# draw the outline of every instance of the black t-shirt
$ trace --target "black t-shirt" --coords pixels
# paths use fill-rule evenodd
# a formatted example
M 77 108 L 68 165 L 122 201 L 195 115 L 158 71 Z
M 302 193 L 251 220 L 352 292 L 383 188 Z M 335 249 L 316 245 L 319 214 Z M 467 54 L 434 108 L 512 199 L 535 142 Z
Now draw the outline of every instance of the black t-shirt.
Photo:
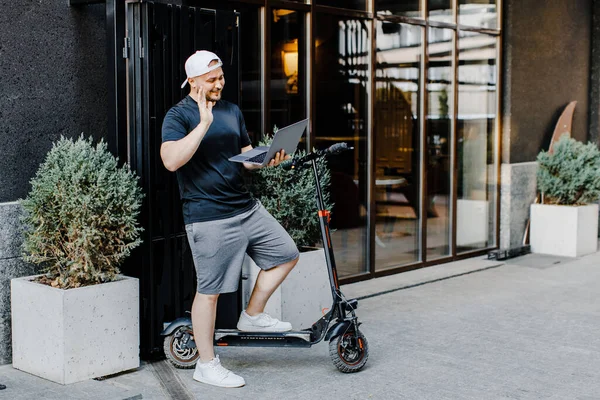
M 255 203 L 245 186 L 242 174 L 243 164 L 229 161 L 229 158 L 240 153 L 242 148 L 251 145 L 242 114 L 236 105 L 220 99 L 213 107 L 213 121 L 195 153 L 190 160 L 176 171 L 181 198 L 183 202 L 184 224 L 228 218 L 239 214 L 251 208 Z M 162 129 L 162 142 L 180 140 L 198 126 L 200 117 L 197 103 L 188 95 L 168 111 L 164 119 Z

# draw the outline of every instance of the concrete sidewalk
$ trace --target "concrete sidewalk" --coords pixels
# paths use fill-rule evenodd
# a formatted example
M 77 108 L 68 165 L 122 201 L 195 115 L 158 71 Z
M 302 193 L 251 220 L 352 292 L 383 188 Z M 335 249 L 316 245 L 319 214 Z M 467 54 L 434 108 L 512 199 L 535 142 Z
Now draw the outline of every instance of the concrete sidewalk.
M 328 357 L 328 343 L 323 343 L 308 349 L 218 348 L 223 364 L 246 379 L 247 385 L 239 389 L 220 389 L 192 381 L 192 370 L 175 370 L 165 362 L 145 363 L 137 370 L 99 381 L 93 380 L 66 386 L 59 385 L 16 370 L 9 365 L 0 367 L 0 383 L 8 387 L 0 392 L 0 399 L 302 399 L 329 398 L 370 399 L 600 399 L 600 253 L 578 259 L 569 259 L 532 255 L 509 260 L 505 263 L 474 259 L 422 269 L 384 278 L 344 286 L 342 290 L 347 297 L 362 297 L 358 310 L 363 332 L 369 341 L 370 354 L 366 369 L 356 374 L 343 374 L 337 371 Z

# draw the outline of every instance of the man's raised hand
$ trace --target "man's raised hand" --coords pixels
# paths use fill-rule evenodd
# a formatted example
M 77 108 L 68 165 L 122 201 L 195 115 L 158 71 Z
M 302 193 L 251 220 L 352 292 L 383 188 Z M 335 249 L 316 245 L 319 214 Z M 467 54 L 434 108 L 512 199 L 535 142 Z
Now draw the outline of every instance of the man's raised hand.
M 198 89 L 197 96 L 197 100 L 200 116 L 200 122 L 205 123 L 207 127 L 210 126 L 213 120 L 213 112 L 212 114 L 213 102 L 211 101 L 207 101 L 205 93 L 202 87 Z

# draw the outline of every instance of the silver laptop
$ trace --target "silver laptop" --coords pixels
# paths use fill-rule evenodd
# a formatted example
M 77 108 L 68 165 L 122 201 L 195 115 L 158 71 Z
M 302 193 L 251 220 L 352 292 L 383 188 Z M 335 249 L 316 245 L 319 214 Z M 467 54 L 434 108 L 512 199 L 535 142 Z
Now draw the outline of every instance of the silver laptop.
M 260 146 L 253 149 L 230 158 L 230 161 L 254 164 L 256 165 L 265 166 L 272 160 L 278 151 L 285 150 L 285 154 L 292 154 L 296 149 L 300 139 L 306 128 L 308 123 L 308 118 L 278 130 L 275 135 L 273 140 L 270 146 Z

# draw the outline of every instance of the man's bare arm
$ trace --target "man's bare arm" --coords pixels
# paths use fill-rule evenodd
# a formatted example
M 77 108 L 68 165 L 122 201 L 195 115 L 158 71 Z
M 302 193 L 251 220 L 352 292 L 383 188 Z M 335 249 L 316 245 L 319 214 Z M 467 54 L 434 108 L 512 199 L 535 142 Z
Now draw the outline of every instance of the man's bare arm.
M 160 153 L 163 163 L 167 169 L 172 172 L 176 171 L 190 160 L 197 150 L 203 138 L 208 130 L 208 126 L 204 123 L 201 122 L 198 126 L 182 139 L 175 141 L 164 142 L 161 146 Z
M 166 142 L 161 145 L 160 154 L 164 165 L 169 171 L 174 172 L 184 165 L 190 160 L 197 150 L 202 140 L 209 128 L 213 120 L 212 108 L 214 103 L 206 100 L 204 90 L 202 87 L 196 94 L 200 117 L 200 122 L 196 128 L 183 138 L 179 140 Z

